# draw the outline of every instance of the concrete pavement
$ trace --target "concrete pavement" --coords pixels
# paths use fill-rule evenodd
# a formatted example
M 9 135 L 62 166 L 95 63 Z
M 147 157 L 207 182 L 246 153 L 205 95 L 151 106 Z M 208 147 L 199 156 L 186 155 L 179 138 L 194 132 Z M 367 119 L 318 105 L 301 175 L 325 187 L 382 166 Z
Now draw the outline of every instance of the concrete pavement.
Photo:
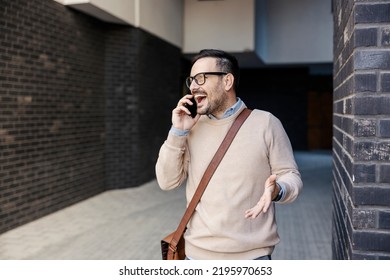
M 4 260 L 11 259 L 43 260 L 47 259 L 72 260 L 145 260 L 161 259 L 159 240 L 175 228 L 180 220 L 185 208 L 184 188 L 168 192 L 161 191 L 157 185 L 156 181 L 152 181 L 139 187 L 119 190 L 108 191 L 69 207 L 0 235 L 0 259 Z M 303 260 L 308 259 L 331 259 L 331 215 L 332 207 L 331 194 L 332 190 L 331 175 L 331 169 L 332 161 L 330 152 L 296 152 L 296 159 L 301 172 L 304 184 L 304 189 L 301 195 L 293 204 L 277 206 L 277 220 L 281 242 L 276 248 L 271 258 L 288 260 L 293 259 Z

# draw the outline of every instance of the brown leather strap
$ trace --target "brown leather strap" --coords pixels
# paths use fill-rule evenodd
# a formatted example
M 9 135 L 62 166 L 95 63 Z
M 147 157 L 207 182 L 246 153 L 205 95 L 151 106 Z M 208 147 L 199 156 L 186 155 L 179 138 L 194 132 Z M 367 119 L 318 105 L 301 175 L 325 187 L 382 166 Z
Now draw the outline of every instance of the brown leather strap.
M 170 244 L 170 249 L 167 254 L 172 254 L 176 252 L 177 245 L 186 228 L 187 224 L 189 221 L 209 182 L 217 167 L 221 161 L 233 140 L 238 131 L 251 112 L 250 109 L 245 108 L 235 120 L 214 156 L 206 170 L 191 201 L 188 206 L 174 235 Z

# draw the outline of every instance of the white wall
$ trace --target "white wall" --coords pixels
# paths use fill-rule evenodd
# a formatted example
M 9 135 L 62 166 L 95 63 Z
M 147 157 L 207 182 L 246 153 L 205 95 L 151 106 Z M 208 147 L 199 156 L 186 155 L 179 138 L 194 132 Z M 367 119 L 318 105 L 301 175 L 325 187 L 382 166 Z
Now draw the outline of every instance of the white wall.
M 127 23 L 134 24 L 135 22 L 135 16 L 134 9 L 135 3 L 139 0 L 108 0 L 110 1 L 104 0 L 91 0 L 89 1 L 97 7 L 105 11 L 106 11 L 116 17 L 117 17 Z
M 185 0 L 184 9 L 184 30 L 183 53 L 194 53 L 205 48 L 217 48 L 232 52 L 237 52 L 254 51 L 255 47 L 254 34 L 255 30 L 254 15 L 255 17 L 254 6 L 255 0 L 233 0 L 211 1 Z
M 183 0 L 53 0 L 55 1 L 81 11 L 85 13 L 98 18 L 104 21 L 115 23 L 132 25 L 143 29 L 180 48 L 181 48 L 183 39 Z
M 128 24 L 135 25 L 136 21 L 136 15 L 134 7 L 135 7 L 138 0 L 53 0 L 67 6 L 76 9 L 89 15 L 97 18 L 103 21 L 121 24 Z
M 333 20 L 331 10 L 331 0 L 258 0 L 257 5 L 257 11 L 258 17 L 267 17 L 257 21 L 266 26 L 258 26 L 256 33 L 257 40 L 256 51 L 263 61 L 268 64 L 289 63 L 316 63 L 331 62 L 333 59 Z
M 163 39 L 181 48 L 183 39 L 183 0 L 139 0 L 139 24 L 138 26 Z

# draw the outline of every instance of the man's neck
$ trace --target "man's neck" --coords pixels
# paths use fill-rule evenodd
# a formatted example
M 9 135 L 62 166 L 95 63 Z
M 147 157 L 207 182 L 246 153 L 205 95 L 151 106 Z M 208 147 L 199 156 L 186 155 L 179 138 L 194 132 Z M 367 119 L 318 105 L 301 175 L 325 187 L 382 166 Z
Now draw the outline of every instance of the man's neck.
M 232 115 L 237 111 L 240 106 L 242 102 L 241 99 L 237 98 L 235 98 L 235 102 L 230 102 L 231 105 L 226 107 L 228 108 L 224 111 L 217 114 L 211 114 L 207 116 L 211 119 L 217 119 L 217 120 L 226 118 Z

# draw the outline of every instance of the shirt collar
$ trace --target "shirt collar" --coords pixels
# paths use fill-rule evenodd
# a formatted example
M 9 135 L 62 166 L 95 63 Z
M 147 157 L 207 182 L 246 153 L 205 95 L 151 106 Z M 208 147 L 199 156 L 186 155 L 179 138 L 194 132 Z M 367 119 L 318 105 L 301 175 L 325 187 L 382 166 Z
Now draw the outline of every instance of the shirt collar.
M 222 116 L 221 119 L 223 119 L 227 118 L 231 116 L 237 112 L 241 106 L 243 102 L 242 101 L 238 96 L 237 98 L 237 102 L 231 107 L 226 110 Z M 208 116 L 210 119 L 217 120 L 217 118 L 211 114 L 208 115 Z

